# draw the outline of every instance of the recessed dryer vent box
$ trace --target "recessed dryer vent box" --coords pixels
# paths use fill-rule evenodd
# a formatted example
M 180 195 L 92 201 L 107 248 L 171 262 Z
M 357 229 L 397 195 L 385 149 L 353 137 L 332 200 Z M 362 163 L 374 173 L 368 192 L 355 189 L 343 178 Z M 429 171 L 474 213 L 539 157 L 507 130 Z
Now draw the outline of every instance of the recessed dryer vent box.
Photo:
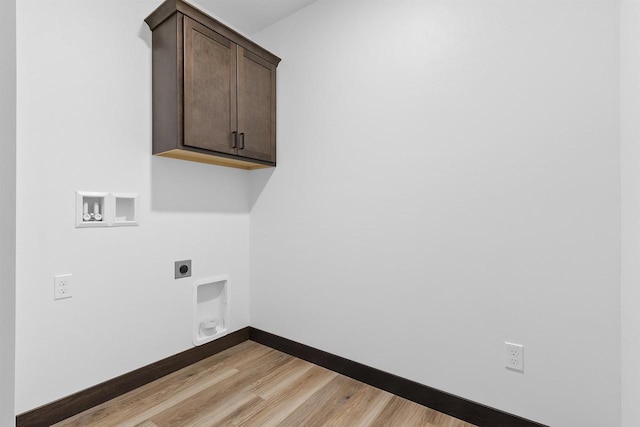
M 227 286 L 229 278 L 225 276 L 199 280 L 194 283 L 193 290 L 193 343 L 197 346 L 213 340 L 225 335 L 229 329 L 229 322 L 228 291 Z
M 76 228 L 97 227 L 126 226 L 138 225 L 137 210 L 137 194 L 131 193 L 84 192 L 79 190 L 76 194 Z

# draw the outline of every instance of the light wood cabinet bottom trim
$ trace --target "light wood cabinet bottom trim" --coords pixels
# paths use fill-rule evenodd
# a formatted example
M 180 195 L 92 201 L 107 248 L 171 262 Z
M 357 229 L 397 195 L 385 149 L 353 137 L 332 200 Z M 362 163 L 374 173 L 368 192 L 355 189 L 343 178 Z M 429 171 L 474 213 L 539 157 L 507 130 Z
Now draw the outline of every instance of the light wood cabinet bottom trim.
M 272 167 L 274 166 L 258 164 L 240 160 L 222 157 L 218 157 L 191 151 L 178 149 L 175 149 L 155 154 L 159 156 L 210 164 L 243 169 L 248 170 L 260 169 L 265 168 Z

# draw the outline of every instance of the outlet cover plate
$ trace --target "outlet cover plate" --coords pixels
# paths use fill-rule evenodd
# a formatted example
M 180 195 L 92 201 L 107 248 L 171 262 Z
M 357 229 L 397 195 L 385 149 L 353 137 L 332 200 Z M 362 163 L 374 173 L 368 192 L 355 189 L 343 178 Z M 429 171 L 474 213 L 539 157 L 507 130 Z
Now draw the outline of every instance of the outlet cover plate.
M 54 275 L 54 300 L 64 299 L 72 297 L 71 279 L 72 275 L 70 274 L 66 274 L 62 275 Z
M 524 346 L 520 344 L 505 342 L 505 364 L 506 368 L 516 371 L 523 372 L 524 370 Z

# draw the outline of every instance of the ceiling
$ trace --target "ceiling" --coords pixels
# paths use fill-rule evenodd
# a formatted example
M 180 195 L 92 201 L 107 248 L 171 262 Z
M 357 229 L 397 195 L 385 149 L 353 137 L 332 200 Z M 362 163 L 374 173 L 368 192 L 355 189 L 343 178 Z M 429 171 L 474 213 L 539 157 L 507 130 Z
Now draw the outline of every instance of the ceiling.
M 236 29 L 248 35 L 254 34 L 317 0 L 196 0 L 190 2 Z

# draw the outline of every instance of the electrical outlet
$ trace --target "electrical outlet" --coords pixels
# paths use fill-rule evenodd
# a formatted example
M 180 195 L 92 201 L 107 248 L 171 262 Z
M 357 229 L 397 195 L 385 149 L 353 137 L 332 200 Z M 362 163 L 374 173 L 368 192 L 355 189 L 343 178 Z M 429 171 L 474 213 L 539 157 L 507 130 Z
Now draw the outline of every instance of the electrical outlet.
M 64 275 L 58 275 L 54 276 L 54 300 L 63 299 L 72 297 L 71 288 L 71 280 L 72 274 L 66 274 Z
M 506 353 L 505 364 L 506 368 L 517 371 L 524 372 L 524 345 L 505 342 L 505 347 Z
M 174 264 L 174 271 L 175 273 L 174 278 L 177 279 L 189 277 L 191 276 L 191 260 L 185 260 L 181 261 L 176 261 Z

